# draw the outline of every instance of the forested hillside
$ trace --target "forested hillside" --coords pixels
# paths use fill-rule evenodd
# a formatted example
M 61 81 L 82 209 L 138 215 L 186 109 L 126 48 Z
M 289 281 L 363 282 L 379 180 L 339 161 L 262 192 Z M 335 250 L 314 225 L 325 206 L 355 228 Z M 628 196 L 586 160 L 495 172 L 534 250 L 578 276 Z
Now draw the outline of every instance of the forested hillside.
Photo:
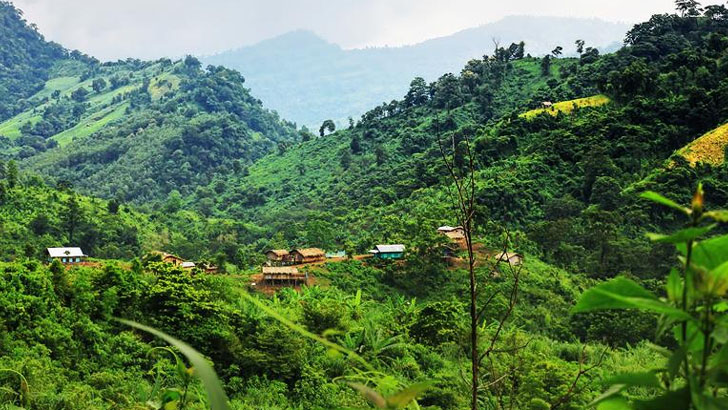
M 202 68 L 196 59 L 104 63 L 62 50 L 21 98 L 4 105 L 12 114 L 0 124 L 0 387 L 0 408 L 94 410 L 395 408 L 436 410 L 481 409 L 726 409 L 728 254 L 728 181 L 726 122 L 728 115 L 728 8 L 679 0 L 679 14 L 655 16 L 627 32 L 625 47 L 608 55 L 577 41 L 578 57 L 566 58 L 556 52 L 541 58 L 528 57 L 522 44 L 505 45 L 432 82 L 415 77 L 403 98 L 377 106 L 339 131 L 327 120 L 315 135 L 278 118 L 249 93 L 239 72 L 220 67 Z M 282 266 L 264 252 L 314 247 L 347 255 Z M 44 247 L 80 246 L 92 257 L 85 263 L 47 262 Z M 364 254 L 379 244 L 403 244 L 405 251 L 390 258 Z M 165 263 L 154 250 L 205 263 L 195 267 Z M 437 227 L 462 224 L 462 243 L 440 233 Z M 35 33 L 34 42 L 9 49 L 17 56 L 46 43 Z M 272 268 L 286 271 L 286 283 L 271 284 Z M 4 13 L 20 25 L 19 13 L 5 4 Z M 18 33 L 35 32 L 23 25 Z
M 338 126 L 345 125 L 349 117 L 357 118 L 372 107 L 399 97 L 407 90 L 407 85 L 411 79 L 418 76 L 432 82 L 444 73 L 459 70 L 469 59 L 481 57 L 494 49 L 493 40 L 505 46 L 511 43 L 525 42 L 527 55 L 542 56 L 561 46 L 568 55 L 577 54 L 572 46 L 576 39 L 582 39 L 590 46 L 610 53 L 620 47 L 627 25 L 607 22 L 597 19 L 587 19 L 534 16 L 510 16 L 501 20 L 416 44 L 398 47 L 370 47 L 359 49 L 346 49 L 326 41 L 309 31 L 299 30 L 249 46 L 202 58 L 206 62 L 238 70 L 249 79 L 253 93 L 263 100 L 266 106 L 279 112 L 284 118 L 312 128 L 326 119 L 333 119 Z
M 726 166 L 708 158 L 692 166 L 675 153 L 703 134 L 723 124 L 728 117 L 725 44 L 727 28 L 722 9 L 716 9 L 712 18 L 688 19 L 673 15 L 657 16 L 631 30 L 627 35 L 628 45 L 617 53 L 601 56 L 592 49 L 584 49 L 579 59 L 531 59 L 510 55 L 505 48 L 495 56 L 469 62 L 457 77 L 449 74 L 430 84 L 416 78 L 404 99 L 377 107 L 364 115 L 353 127 L 276 152 L 249 167 L 249 176 L 221 177 L 212 184 L 219 189 L 217 212 L 241 218 L 253 218 L 295 240 L 305 224 L 329 226 L 331 234 L 320 236 L 319 246 L 342 246 L 348 239 L 364 237 L 358 250 L 365 250 L 367 242 L 395 240 L 398 226 L 381 222 L 383 218 L 404 213 L 416 219 L 418 211 L 443 216 L 439 222 L 447 222 L 448 197 L 446 176 L 437 139 L 450 144 L 471 140 L 478 169 L 477 199 L 485 217 L 524 231 L 530 240 L 549 260 L 603 277 L 626 271 L 655 276 L 654 264 L 662 255 L 642 237 L 643 230 L 671 223 L 633 198 L 641 190 L 652 189 L 688 199 L 697 180 L 704 180 L 716 204 L 726 203 Z M 556 103 L 553 108 L 533 112 L 544 100 Z M 297 216 L 293 225 L 284 216 L 293 214 Z M 713 150 L 725 149 L 724 139 Z M 600 98 L 575 100 L 600 94 Z M 380 223 L 390 228 L 375 229 Z
M 0 84 L 18 90 L 12 97 L 12 103 L 0 103 L 6 115 L 0 114 L 0 157 L 20 159 L 23 166 L 47 176 L 50 180 L 73 186 L 85 193 L 139 203 L 165 199 L 173 189 L 187 194 L 208 183 L 215 173 L 239 171 L 256 159 L 297 138 L 296 128 L 268 111 L 244 88 L 244 78 L 236 72 L 220 67 L 209 67 L 203 70 L 199 61 L 192 57 L 176 62 L 165 59 L 149 62 L 130 60 L 102 64 L 78 52 L 68 52 L 56 45 L 45 42 L 36 31 L 19 20 L 19 12 L 3 3 L 2 18 L 12 23 L 2 27 L 9 30 L 2 47 L 7 56 L 3 61 L 3 72 L 11 76 L 7 82 L 0 79 Z M 31 62 L 39 68 L 27 67 Z
M 0 97 L 0 121 L 4 120 L 17 112 L 30 106 L 25 100 L 43 87 L 55 62 L 67 56 L 67 51 L 57 44 L 46 42 L 36 30 L 28 26 L 22 18 L 22 14 L 9 3 L 2 0 L 0 4 L 0 36 L 3 40 L 0 44 Z

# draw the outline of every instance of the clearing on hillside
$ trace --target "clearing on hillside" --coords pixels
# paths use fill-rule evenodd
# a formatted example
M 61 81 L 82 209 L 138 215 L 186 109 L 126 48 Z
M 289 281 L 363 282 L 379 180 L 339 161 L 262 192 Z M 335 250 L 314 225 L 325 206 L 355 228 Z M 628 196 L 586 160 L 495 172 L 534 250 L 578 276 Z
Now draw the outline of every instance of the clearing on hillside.
M 597 95 L 588 97 L 555 103 L 550 107 L 540 108 L 528 111 L 519 116 L 526 119 L 530 119 L 545 112 L 555 116 L 559 113 L 569 114 L 577 108 L 590 107 L 598 107 L 606 104 L 610 102 L 610 99 L 604 95 Z
M 725 151 L 728 144 L 728 124 L 725 124 L 705 134 L 678 151 L 678 154 L 687 160 L 691 166 L 695 166 L 699 162 L 707 163 L 717 167 L 725 162 Z

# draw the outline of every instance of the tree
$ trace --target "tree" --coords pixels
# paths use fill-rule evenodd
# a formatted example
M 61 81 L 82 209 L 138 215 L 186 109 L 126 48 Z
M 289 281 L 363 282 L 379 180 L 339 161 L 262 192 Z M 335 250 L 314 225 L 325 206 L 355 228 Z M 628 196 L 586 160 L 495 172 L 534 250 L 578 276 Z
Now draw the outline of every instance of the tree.
M 584 40 L 579 39 L 575 41 L 576 47 L 576 49 L 577 53 L 582 54 L 584 50 L 585 42 Z
M 382 146 L 378 145 L 374 148 L 374 152 L 376 160 L 377 165 L 381 166 L 382 165 L 386 162 L 387 157 L 386 156 L 386 152 Z
M 322 124 L 319 130 L 320 136 L 323 137 L 325 136 L 327 129 L 330 134 L 334 132 L 336 128 L 335 124 L 332 120 L 328 119 L 322 123 Z
M 525 50 L 525 42 L 521 41 L 522 42 L 518 43 L 515 51 L 513 54 L 513 58 L 516 59 L 522 59 L 524 58 Z
M 99 93 L 104 89 L 105 89 L 107 85 L 106 81 L 102 78 L 98 78 L 93 80 L 92 85 L 94 92 Z
M 85 101 L 88 94 L 89 93 L 87 89 L 83 87 L 80 87 L 71 93 L 71 98 L 75 101 L 79 102 L 83 102 Z
M 697 17 L 701 14 L 702 10 L 699 2 L 695 0 L 675 0 L 676 8 L 680 13 L 682 17 Z
M 347 169 L 350 167 L 352 158 L 350 153 L 349 150 L 344 150 L 341 155 L 340 162 L 342 168 Z
M 359 137 L 358 135 L 354 135 L 351 141 L 350 146 L 352 153 L 357 154 L 361 153 L 362 149 Z
M 74 236 L 83 219 L 82 210 L 75 195 L 71 195 L 67 201 L 66 200 L 65 208 L 62 213 L 61 218 L 64 229 L 68 235 L 68 240 L 72 245 L 74 241 Z
M 16 162 L 12 160 L 7 163 L 6 170 L 6 176 L 8 187 L 12 189 L 16 187 L 18 183 L 18 170 Z
M 195 71 L 199 70 L 201 66 L 201 62 L 196 58 L 194 56 L 188 55 L 187 55 L 184 60 L 184 67 L 191 71 Z
M 552 50 L 551 54 L 556 58 L 563 54 L 563 48 L 562 46 L 558 46 L 553 50 Z
M 541 70 L 542 76 L 550 76 L 551 74 L 551 63 L 552 65 L 551 56 L 549 55 L 545 55 L 547 56 L 544 56 L 541 62 Z
M 411 81 L 409 90 L 408 91 L 404 98 L 405 106 L 409 107 L 422 105 L 427 102 L 429 95 L 429 88 L 425 80 L 421 77 L 416 77 Z
M 479 395 L 481 391 L 481 368 L 484 363 L 493 363 L 493 355 L 498 354 L 496 346 L 502 335 L 505 323 L 512 315 L 518 298 L 521 267 L 493 260 L 491 267 L 491 275 L 498 271 L 500 275 L 510 274 L 511 284 L 510 288 L 504 295 L 505 311 L 494 321 L 498 324 L 481 351 L 479 331 L 486 320 L 485 313 L 490 303 L 498 293 L 491 295 L 484 303 L 480 303 L 479 279 L 476 273 L 476 255 L 473 241 L 476 223 L 479 219 L 479 207 L 477 203 L 477 183 L 475 161 L 468 135 L 460 135 L 457 142 L 453 133 L 452 140 L 444 142 L 437 136 L 438 146 L 453 187 L 449 190 L 455 210 L 455 216 L 459 226 L 462 227 L 465 238 L 467 254 L 467 265 L 469 281 L 469 302 L 470 330 L 469 351 L 471 370 L 470 390 L 471 394 L 471 410 L 477 410 L 479 405 Z M 502 252 L 506 253 L 510 237 L 506 231 Z M 461 152 L 462 160 L 457 159 L 457 151 Z M 522 347 L 515 347 L 512 352 L 519 351 Z

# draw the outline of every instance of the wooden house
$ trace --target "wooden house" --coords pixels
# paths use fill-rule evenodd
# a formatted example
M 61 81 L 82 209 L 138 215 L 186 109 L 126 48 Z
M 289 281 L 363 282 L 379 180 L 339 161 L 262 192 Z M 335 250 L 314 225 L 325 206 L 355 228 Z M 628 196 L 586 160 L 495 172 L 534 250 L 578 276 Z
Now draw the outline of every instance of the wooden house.
M 289 251 L 282 249 L 273 249 L 266 252 L 266 257 L 268 258 L 269 264 L 280 265 L 288 262 L 290 257 Z
M 182 265 L 185 261 L 185 260 L 175 255 L 167 253 L 161 252 L 161 258 L 162 262 L 168 263 L 174 265 L 174 266 L 178 266 Z
M 405 246 L 401 244 L 397 244 L 393 245 L 376 245 L 374 249 L 369 252 L 373 254 L 374 258 L 381 259 L 401 259 L 404 255 L 405 250 Z
M 496 262 L 501 263 L 506 263 L 512 266 L 518 266 L 522 265 L 523 261 L 523 256 L 519 254 L 515 253 L 507 252 L 501 252 L 497 254 L 496 253 L 495 258 Z
M 50 263 L 54 260 L 58 260 L 64 264 L 71 264 L 80 263 L 84 261 L 87 256 L 83 252 L 80 247 L 57 247 L 53 248 L 46 248 L 46 254 Z
M 460 226 L 456 227 L 447 226 L 443 226 L 438 228 L 438 232 L 448 238 L 449 241 L 454 244 L 460 249 L 467 249 L 467 241 L 465 233 L 464 228 Z
M 290 254 L 289 260 L 294 263 L 298 264 L 305 263 L 312 263 L 324 261 L 326 260 L 326 256 L 324 251 L 320 249 L 316 248 L 306 248 L 304 249 L 297 249 L 293 250 Z
M 297 268 L 288 266 L 284 267 L 280 266 L 262 266 L 262 279 L 264 284 L 275 286 L 298 286 L 308 284 L 308 274 L 299 272 Z

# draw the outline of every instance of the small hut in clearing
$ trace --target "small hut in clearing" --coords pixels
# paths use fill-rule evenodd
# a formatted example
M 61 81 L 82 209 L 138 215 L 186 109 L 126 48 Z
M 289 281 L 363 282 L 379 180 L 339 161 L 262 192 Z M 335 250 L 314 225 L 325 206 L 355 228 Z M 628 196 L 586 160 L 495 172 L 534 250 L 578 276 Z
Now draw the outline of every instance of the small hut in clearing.
M 507 252 L 501 252 L 494 256 L 497 263 L 506 263 L 512 266 L 518 266 L 522 265 L 523 261 L 523 256 L 519 254 L 515 253 Z
M 290 255 L 289 251 L 282 249 L 273 249 L 266 252 L 267 259 L 271 262 L 275 262 L 281 264 L 287 261 Z
M 308 274 L 299 272 L 297 268 L 293 267 L 279 267 L 266 266 L 262 267 L 263 281 L 266 285 L 277 286 L 284 286 L 288 285 L 295 286 L 304 285 L 308 283 Z
M 316 248 L 307 248 L 303 249 L 296 249 L 291 252 L 289 259 L 292 262 L 297 264 L 306 263 L 312 263 L 324 261 L 326 260 L 326 256 L 324 251 L 320 249 Z

